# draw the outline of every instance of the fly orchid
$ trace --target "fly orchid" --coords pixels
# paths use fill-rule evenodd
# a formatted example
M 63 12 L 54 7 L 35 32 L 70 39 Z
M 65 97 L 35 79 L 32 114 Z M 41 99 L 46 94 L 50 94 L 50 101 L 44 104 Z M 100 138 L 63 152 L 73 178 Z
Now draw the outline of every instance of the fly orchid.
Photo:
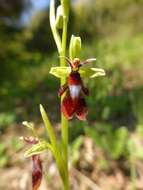
M 70 67 L 52 67 L 50 73 L 58 77 L 66 77 L 67 79 L 66 83 L 62 86 L 61 86 L 59 90 L 58 95 L 61 96 L 65 93 L 66 93 L 62 101 L 61 108 L 61 110 L 64 115 L 67 119 L 72 119 L 74 114 L 75 114 L 78 119 L 81 120 L 86 120 L 86 118 L 88 111 L 85 100 L 84 96 L 87 95 L 85 96 L 89 95 L 89 91 L 88 90 L 84 85 L 81 77 L 86 76 L 88 76 L 92 78 L 97 76 L 101 76 L 105 75 L 105 71 L 103 69 L 95 68 L 80 68 L 84 65 L 96 60 L 95 58 L 91 58 L 81 62 L 79 58 L 74 58 L 74 60 L 72 61 L 66 57 L 67 58 L 65 58 Z
M 65 60 L 62 60 L 62 56 L 65 59 L 65 55 L 67 51 L 67 38 L 68 30 L 69 10 L 70 0 L 60 0 L 61 4 L 57 9 L 56 13 L 55 6 L 55 0 L 50 0 L 50 16 L 50 25 L 60 58 L 60 67 L 51 67 L 50 73 L 61 79 L 61 84 L 65 84 L 59 89 L 59 96 L 66 95 L 61 97 L 62 101 L 61 106 L 61 110 L 65 116 L 61 118 L 61 136 L 60 143 L 57 138 L 53 127 L 47 115 L 45 110 L 41 104 L 40 106 L 40 110 L 42 118 L 44 123 L 48 138 L 46 140 L 38 138 L 38 141 L 31 141 L 24 139 L 33 146 L 24 153 L 25 157 L 32 157 L 33 167 L 33 173 L 32 171 L 33 179 L 33 190 L 37 190 L 40 185 L 42 176 L 42 171 L 41 162 L 39 156 L 43 151 L 50 150 L 52 154 L 55 159 L 57 167 L 59 171 L 60 176 L 63 183 L 63 190 L 70 190 L 69 176 L 68 167 L 68 123 L 67 119 L 71 119 L 74 114 L 81 120 L 85 120 L 87 115 L 87 108 L 84 96 L 89 94 L 88 89 L 84 87 L 83 83 L 82 78 L 86 77 L 88 78 L 92 78 L 105 75 L 105 70 L 98 68 L 92 68 L 80 67 L 83 65 L 91 62 L 95 60 L 95 58 L 91 59 L 87 59 L 86 61 L 82 62 L 76 57 L 80 57 L 81 47 L 81 38 L 73 35 L 71 37 L 69 49 L 69 54 L 71 61 L 67 57 L 66 59 L 70 66 L 66 68 L 66 64 Z M 30 129 L 34 137 L 38 137 L 33 125 L 28 122 L 23 122 L 23 124 Z
M 40 157 L 38 154 L 34 154 L 30 157 L 32 157 L 32 190 L 38 190 L 39 187 L 41 183 L 42 177 L 42 166 L 41 162 Z M 38 138 L 35 138 L 31 136 L 32 137 L 21 137 L 20 139 L 25 141 L 26 143 L 31 144 L 35 144 L 39 143 L 39 142 Z

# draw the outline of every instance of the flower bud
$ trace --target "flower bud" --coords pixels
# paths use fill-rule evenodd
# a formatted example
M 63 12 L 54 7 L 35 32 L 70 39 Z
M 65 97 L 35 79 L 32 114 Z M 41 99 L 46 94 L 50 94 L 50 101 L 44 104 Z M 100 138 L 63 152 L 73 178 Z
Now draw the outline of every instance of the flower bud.
M 63 13 L 64 17 L 68 18 L 69 12 L 69 0 L 61 0 L 61 4 L 63 8 Z
M 38 190 L 39 187 L 41 183 L 42 179 L 42 166 L 41 162 L 40 157 L 39 155 L 33 155 L 32 158 L 32 190 Z
M 77 57 L 77 58 L 80 57 L 81 47 L 81 38 L 79 37 L 77 37 L 73 35 L 71 37 L 69 51 L 70 59 L 72 60 Z
M 56 18 L 56 23 L 55 21 L 56 26 L 58 29 L 62 29 L 63 25 L 63 9 L 61 5 L 57 7 Z
M 37 155 L 36 152 L 36 151 L 35 150 L 35 154 L 31 155 L 32 161 L 32 190 L 38 190 L 39 187 L 41 183 L 42 179 L 42 165 L 41 161 L 40 156 L 37 151 Z M 29 137 L 20 137 L 21 140 L 23 140 L 29 144 L 33 144 L 34 146 L 38 145 L 39 139 L 37 138 L 35 138 L 31 136 Z M 28 123 L 29 122 L 25 122 L 23 123 L 27 125 Z

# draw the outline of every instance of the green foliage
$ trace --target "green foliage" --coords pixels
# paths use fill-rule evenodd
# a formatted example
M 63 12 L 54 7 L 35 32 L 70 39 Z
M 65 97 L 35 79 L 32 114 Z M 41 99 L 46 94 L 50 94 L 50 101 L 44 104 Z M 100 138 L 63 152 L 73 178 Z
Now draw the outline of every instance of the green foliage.
M 142 1 L 126 0 L 127 1 L 118 2 L 110 0 L 110 3 L 104 0 L 93 3 L 90 0 L 88 4 L 73 4 L 72 11 L 72 22 L 70 22 L 70 30 L 73 31 L 73 30 L 77 31 L 75 35 L 81 35 L 83 40 L 87 39 L 87 43 L 83 48 L 82 46 L 81 56 L 83 60 L 89 57 L 97 56 L 97 61 L 93 64 L 97 67 L 103 67 L 107 73 L 107 77 L 100 80 L 97 79 L 88 83 L 91 94 L 87 99 L 89 107 L 89 120 L 117 120 L 119 114 L 123 124 L 128 125 L 128 121 L 124 122 L 125 118 L 129 118 L 133 116 L 138 119 L 133 107 L 134 101 L 138 96 L 136 93 L 133 101 L 130 95 L 130 91 L 141 87 L 143 79 L 141 70 L 143 69 L 142 58 L 143 51 L 142 50 L 143 37 L 141 33 L 142 29 L 142 20 L 140 15 L 142 12 Z M 0 110 L 6 109 L 9 112 L 14 112 L 13 107 L 22 106 L 15 111 L 18 119 L 19 117 L 19 113 L 23 112 L 25 115 L 24 108 L 29 114 L 31 105 L 39 104 L 41 100 L 45 103 L 49 100 L 49 92 L 52 87 L 52 93 L 56 94 L 57 87 L 58 83 L 48 76 L 48 72 L 51 65 L 57 66 L 58 56 L 54 54 L 47 57 L 47 52 L 52 52 L 55 47 L 53 40 L 51 37 L 51 31 L 49 25 L 48 11 L 44 11 L 36 14 L 25 28 L 21 29 L 15 28 L 1 24 L 0 36 L 1 40 L 0 45 L 0 58 L 2 62 L 0 72 L 0 81 L 1 87 L 0 92 L 1 102 Z M 26 109 L 22 104 L 22 102 L 26 102 Z M 85 15 L 81 14 L 84 6 Z M 58 100 L 54 99 L 55 103 L 55 107 Z M 127 110 L 130 110 L 130 114 L 127 114 Z M 71 36 L 72 31 L 67 34 Z M 30 103 L 31 98 L 34 102 Z M 92 38 L 92 42 L 88 40 Z M 55 116 L 56 120 L 59 118 Z
M 2 143 L 0 143 L 0 168 L 5 166 L 7 163 L 9 158 L 7 154 L 6 153 L 6 145 Z
M 138 133 L 138 132 L 137 130 L 135 135 L 133 134 L 131 134 L 129 139 L 127 141 L 127 150 L 128 154 L 127 155 L 128 159 L 132 159 L 134 162 L 138 160 L 143 160 L 143 154 L 142 139 L 143 141 L 142 136 L 142 134 Z
M 71 144 L 75 142 L 73 141 L 77 141 L 76 140 L 79 136 L 84 135 L 84 126 L 88 123 L 84 122 L 80 122 L 77 120 L 72 123 L 71 124 L 69 128 L 69 141 Z
M 8 125 L 10 125 L 15 122 L 16 117 L 14 113 L 0 113 L 0 130 L 3 130 L 1 131 L 5 130 Z
M 123 156 L 129 161 L 132 179 L 133 182 L 136 176 L 135 165 L 135 161 L 143 159 L 142 139 L 143 135 L 143 102 L 142 98 L 143 70 L 143 62 L 142 60 L 143 50 L 142 46 L 143 42 L 143 27 L 142 22 L 143 4 L 143 0 L 126 0 L 122 1 L 110 0 L 111 1 L 103 0 L 97 1 L 93 0 L 89 0 L 87 4 L 80 0 L 81 4 L 76 2 L 72 4 L 72 18 L 70 21 L 70 30 L 67 34 L 70 38 L 73 31 L 77 31 L 75 35 L 81 36 L 86 43 L 81 52 L 82 61 L 92 56 L 98 59 L 91 67 L 104 68 L 108 76 L 99 81 L 98 77 L 94 80 L 83 79 L 87 84 L 90 91 L 90 96 L 86 98 L 89 109 L 89 123 L 97 121 L 95 125 L 74 121 L 69 129 L 71 146 L 71 153 L 73 157 L 73 162 L 76 163 L 79 157 L 79 150 L 83 140 L 81 134 L 90 136 L 94 141 L 96 145 L 102 149 L 108 158 L 116 160 Z M 20 121 L 29 117 L 33 120 L 38 115 L 36 107 L 41 102 L 49 108 L 49 101 L 53 106 L 50 107 L 51 115 L 54 121 L 58 122 L 59 120 L 57 109 L 58 98 L 56 96 L 59 83 L 48 75 L 51 66 L 57 66 L 58 56 L 54 51 L 55 47 L 50 27 L 48 10 L 38 13 L 34 16 L 26 27 L 20 28 L 12 24 L 13 19 L 18 18 L 25 5 L 23 1 L 12 1 L 12 3 L 7 1 L 7 5 L 11 7 L 9 11 L 3 7 L 3 4 L 0 5 L 0 16 L 8 16 L 9 22 L 5 22 L 5 18 L 0 20 L 0 58 L 1 62 L 0 77 L 0 96 L 1 100 L 0 109 L 0 129 L 4 129 L 12 124 L 16 121 Z M 63 138 L 63 142 L 59 143 L 53 131 L 53 127 L 49 121 L 43 109 L 42 114 L 49 137 L 51 144 L 41 142 L 29 149 L 26 155 L 30 156 L 41 152 L 48 148 L 52 151 L 57 163 L 60 173 L 64 181 L 66 177 L 66 166 L 64 165 L 66 158 L 64 154 L 67 137 Z M 0 167 L 6 166 L 9 161 L 9 155 L 7 151 L 7 145 L 0 143 Z M 59 32 L 59 22 L 55 18 L 53 28 L 56 34 L 56 42 L 61 54 L 61 45 L 64 50 L 63 52 L 65 57 L 65 38 L 63 45 L 59 37 L 61 30 Z M 11 139 L 11 148 L 16 151 L 20 150 L 21 146 L 16 139 Z M 64 5 L 64 14 L 68 14 L 67 1 L 61 0 Z M 63 23 L 63 14 L 60 18 L 60 30 Z M 128 131 L 134 127 L 135 131 L 135 136 Z M 101 165 L 106 166 L 106 160 L 101 160 Z M 73 52 L 69 54 L 72 58 L 77 52 Z M 65 66 L 65 61 L 61 59 L 61 64 Z M 77 48 L 80 49 L 80 38 Z M 62 135 L 64 136 L 67 131 L 67 127 Z M 87 66 L 86 70 L 91 71 Z M 86 73 L 83 70 L 82 76 Z M 59 72 L 58 76 L 63 73 Z
M 81 146 L 83 142 L 83 137 L 82 136 L 78 136 L 72 143 L 70 147 L 71 153 L 71 157 L 73 165 L 74 164 L 76 164 L 79 159 L 80 153 L 79 151 Z
M 104 150 L 106 154 L 107 154 L 110 159 L 119 159 L 125 152 L 126 143 L 128 136 L 128 132 L 126 128 L 124 127 L 123 127 L 116 129 L 112 129 L 114 128 L 110 125 L 101 123 L 102 124 L 98 123 L 94 126 L 96 127 L 86 127 L 85 129 L 85 133 L 91 137 L 92 137 L 95 142 L 95 144 L 99 146 L 103 150 Z
M 69 38 L 74 31 L 76 31 L 75 35 L 79 35 L 88 43 L 82 48 L 81 55 L 83 60 L 89 57 L 97 56 L 97 60 L 92 67 L 103 67 L 107 73 L 107 77 L 102 79 L 90 80 L 84 79 L 91 92 L 89 97 L 87 97 L 87 103 L 89 107 L 89 121 L 107 122 L 116 126 L 120 126 L 125 125 L 129 127 L 133 125 L 137 127 L 141 135 L 143 130 L 142 119 L 142 90 L 143 74 L 142 76 L 143 64 L 142 57 L 143 53 L 142 16 L 143 2 L 140 0 L 137 1 L 133 0 L 120 1 L 110 0 L 111 1 L 102 0 L 95 3 L 91 0 L 86 4 L 73 4 L 72 9 L 72 19 L 70 23 L 70 31 L 68 34 Z M 6 112 L 0 114 L 0 128 L 4 128 L 17 120 L 21 120 L 21 117 L 27 117 L 31 112 L 31 107 L 34 106 L 34 111 L 37 104 L 41 102 L 48 105 L 48 101 L 52 99 L 53 106 L 52 111 L 52 115 L 57 113 L 57 105 L 58 99 L 55 99 L 58 87 L 58 82 L 49 77 L 48 72 L 51 65 L 57 66 L 58 56 L 53 53 L 55 47 L 51 32 L 49 20 L 48 11 L 38 12 L 26 27 L 20 29 L 8 26 L 1 22 L 0 25 L 0 58 L 1 62 L 0 77 L 0 85 L 1 83 L 0 95 L 1 101 L 0 110 L 6 110 Z M 75 121 L 72 128 L 70 128 L 71 133 L 70 140 L 71 142 L 80 134 L 84 133 L 82 129 L 83 125 L 79 125 Z M 11 5 L 13 11 L 8 14 L 16 17 L 20 13 L 22 6 L 19 6 L 19 10 L 14 9 L 16 1 Z M 3 10 L 0 14 L 5 15 L 8 13 Z M 116 137 L 115 132 L 111 130 L 111 134 Z M 55 117 L 55 121 L 59 121 L 59 117 Z M 101 129 L 108 128 L 101 125 Z M 30 115 L 31 119 L 35 116 Z M 15 106 L 19 108 L 14 110 Z M 54 93 L 55 96 L 50 95 Z
M 142 107 L 143 103 L 143 98 L 142 100 L 143 93 L 143 89 L 141 88 L 139 89 L 138 89 L 132 92 L 131 95 L 131 99 L 133 103 L 133 111 L 135 116 L 137 120 L 137 130 L 142 137 L 143 137 L 143 116 L 142 118 L 143 114 L 143 105 Z
M 111 41 L 106 39 L 91 43 L 90 46 L 86 46 L 82 52 L 83 53 L 82 57 L 86 58 L 88 56 L 92 56 L 93 54 L 97 57 L 97 61 L 93 64 L 96 64 L 96 67 L 103 67 L 106 72 L 106 77 L 101 80 L 98 79 L 94 80 L 90 80 L 87 85 L 88 85 L 91 92 L 91 94 L 87 99 L 91 111 L 90 115 L 90 119 L 95 120 L 95 119 L 102 120 L 114 120 L 117 124 L 119 121 L 119 115 L 120 117 L 120 124 L 128 126 L 131 125 L 126 118 L 131 118 L 133 126 L 134 124 L 134 119 L 138 117 L 134 114 L 134 101 L 143 99 L 141 94 L 133 93 L 142 88 L 143 75 L 142 74 L 143 63 L 141 58 L 143 53 L 142 44 L 143 38 L 142 34 L 138 34 L 133 37 L 126 38 L 122 36 L 118 39 L 114 38 L 111 44 Z M 134 98 L 131 98 L 132 94 L 133 94 Z M 90 50 L 90 49 L 92 49 L 92 55 Z M 130 110 L 130 112 L 127 111 Z
M 89 2 L 85 1 L 85 3 L 81 1 L 79 1 L 79 3 L 74 2 L 76 3 L 73 5 L 73 10 L 75 17 L 74 22 L 74 26 L 76 26 L 76 30 L 79 35 L 83 38 L 87 40 L 91 39 L 96 36 L 95 35 L 99 38 L 107 37 L 109 40 L 109 37 L 117 36 L 124 35 L 133 35 L 139 32 L 142 32 L 143 29 L 142 22 L 143 2 L 140 0 L 128 0 L 120 1 L 112 0 L 108 1 L 104 0 L 96 1 L 95 3 L 95 0 L 90 0 Z M 83 11 L 84 9 L 84 13 L 83 15 Z M 137 26 L 139 27 L 134 27 Z
M 17 137 L 12 137 L 10 141 L 11 147 L 14 151 L 18 152 L 23 146 L 22 144 Z

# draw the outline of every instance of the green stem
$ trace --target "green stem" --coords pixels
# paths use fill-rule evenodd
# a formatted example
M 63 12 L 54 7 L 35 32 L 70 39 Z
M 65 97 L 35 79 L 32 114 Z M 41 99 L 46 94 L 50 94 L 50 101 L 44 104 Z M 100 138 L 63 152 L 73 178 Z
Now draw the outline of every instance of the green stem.
M 66 181 L 64 183 L 64 189 L 67 190 L 69 189 L 68 168 L 68 121 L 61 112 L 61 135 L 63 151 L 63 155 L 65 163 L 66 171 Z M 63 26 L 62 43 L 62 51 L 60 52 L 60 56 L 65 56 L 66 56 L 66 51 L 67 35 L 67 19 L 68 18 L 64 17 L 63 22 Z M 66 64 L 65 59 L 64 59 L 61 57 L 60 60 L 60 66 L 65 66 Z M 62 79 L 61 80 L 61 85 L 63 85 L 66 81 L 66 79 L 64 78 Z M 62 102 L 63 98 L 63 96 L 61 99 Z
M 68 144 L 68 122 L 67 120 L 61 112 L 62 129 L 61 134 L 62 132 L 62 140 L 65 146 L 69 145 Z M 60 55 L 61 56 L 66 56 L 66 49 L 67 33 L 67 20 L 68 19 L 64 18 L 63 23 L 63 28 L 62 43 L 62 51 Z M 66 62 L 65 59 L 61 58 L 60 61 L 60 66 L 66 66 Z M 63 85 L 66 81 L 65 77 L 64 79 L 63 77 L 61 80 L 61 85 Z M 61 100 L 61 102 L 63 98 L 62 96 Z
M 50 23 L 54 39 L 56 43 L 59 55 L 60 55 L 60 66 L 66 66 L 66 62 L 65 59 L 62 58 L 66 56 L 67 32 L 68 18 L 69 16 L 68 12 L 69 8 L 69 0 L 61 0 L 61 4 L 64 12 L 63 19 L 63 23 L 62 40 L 59 34 L 59 32 L 56 27 L 55 7 L 55 0 L 51 0 L 50 5 Z M 69 186 L 68 167 L 68 121 L 61 112 L 61 137 L 62 155 L 64 166 L 65 171 L 65 175 L 64 179 L 62 179 L 64 187 L 64 190 L 69 190 Z M 62 85 L 66 82 L 66 78 L 62 78 L 61 81 L 61 85 Z M 62 95 L 61 101 L 63 100 L 63 96 Z
M 69 190 L 69 186 L 68 177 L 64 183 L 64 190 Z
M 62 53 L 63 55 L 61 56 L 66 56 L 66 49 L 67 35 L 67 29 L 68 19 L 65 15 L 63 18 L 63 27 L 62 40 Z M 65 59 L 63 59 L 62 63 L 61 61 L 61 66 L 65 66 L 66 64 Z

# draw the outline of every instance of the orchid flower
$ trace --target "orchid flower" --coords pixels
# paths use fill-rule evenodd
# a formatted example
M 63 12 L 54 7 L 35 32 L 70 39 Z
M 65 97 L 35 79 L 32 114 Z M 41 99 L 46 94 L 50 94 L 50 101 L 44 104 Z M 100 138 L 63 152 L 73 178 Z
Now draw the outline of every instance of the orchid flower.
M 31 156 L 32 160 L 32 190 L 38 190 L 39 187 L 41 183 L 42 177 L 42 166 L 40 156 L 39 154 L 35 154 Z M 38 138 L 35 138 L 31 136 L 32 137 L 21 137 L 21 140 L 23 140 L 29 144 L 34 144 L 32 145 L 39 143 L 39 142 Z
M 68 119 L 72 119 L 74 114 L 75 114 L 78 119 L 81 120 L 86 120 L 86 118 L 88 111 L 85 100 L 84 96 L 87 95 L 89 95 L 89 91 L 88 90 L 84 85 L 82 79 L 82 77 L 88 77 L 93 78 L 99 76 L 103 76 L 105 75 L 105 71 L 103 69 L 95 68 L 82 68 L 82 66 L 96 60 L 96 58 L 91 58 L 81 62 L 79 58 L 74 58 L 74 60 L 72 62 L 69 58 L 65 57 L 66 60 L 69 65 L 69 67 L 52 67 L 50 73 L 60 78 L 65 77 L 67 78 L 66 83 L 60 87 L 58 94 L 60 96 L 62 96 L 65 92 L 66 94 L 63 99 L 61 106 L 61 110 L 66 118 Z

